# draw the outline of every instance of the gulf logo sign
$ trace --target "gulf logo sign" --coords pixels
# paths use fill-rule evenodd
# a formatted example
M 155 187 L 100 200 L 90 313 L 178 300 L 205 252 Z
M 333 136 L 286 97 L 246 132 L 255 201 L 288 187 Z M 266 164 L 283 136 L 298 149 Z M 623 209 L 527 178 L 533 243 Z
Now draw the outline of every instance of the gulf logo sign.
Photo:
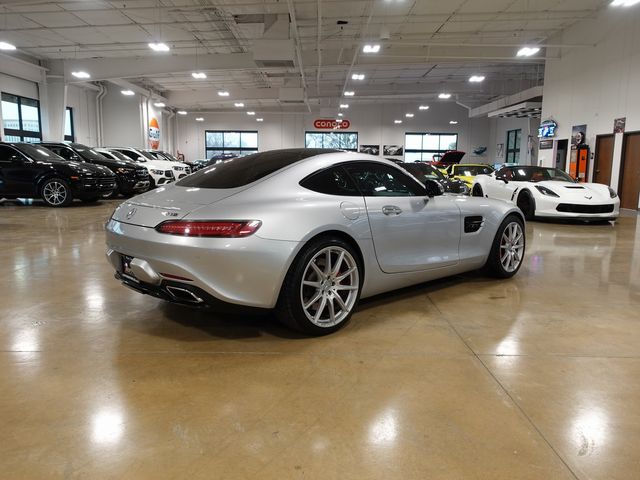
M 340 122 L 333 119 L 318 119 L 314 121 L 314 127 L 317 129 L 348 129 L 350 126 L 350 121 L 345 119 Z
M 149 135 L 149 145 L 151 149 L 158 149 L 160 142 L 160 127 L 157 119 L 154 117 L 150 119 L 149 124 L 148 137 Z

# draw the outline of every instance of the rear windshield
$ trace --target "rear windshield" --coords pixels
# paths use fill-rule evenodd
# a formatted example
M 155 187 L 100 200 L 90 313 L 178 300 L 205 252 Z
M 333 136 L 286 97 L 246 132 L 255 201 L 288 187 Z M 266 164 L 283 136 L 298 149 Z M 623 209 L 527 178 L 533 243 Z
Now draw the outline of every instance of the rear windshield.
M 42 146 L 35 146 L 31 144 L 25 143 L 17 143 L 12 145 L 20 151 L 25 154 L 30 158 L 37 161 L 47 161 L 54 160 L 63 161 L 64 159 L 48 149 Z
M 474 166 L 462 165 L 458 165 L 454 167 L 454 174 L 462 176 L 475 176 L 483 174 L 490 175 L 494 170 L 491 166 Z
M 258 153 L 235 159 L 224 161 L 203 169 L 177 182 L 177 186 L 204 188 L 221 189 L 241 187 L 256 181 L 276 171 L 306 158 L 325 153 L 335 152 L 338 150 L 316 149 L 291 149 L 287 150 L 277 150 Z
M 100 161 L 106 159 L 103 155 L 87 146 L 81 144 L 73 143 L 71 145 L 82 158 L 86 160 Z
M 109 153 L 118 159 L 121 160 L 129 162 L 131 161 L 131 158 L 130 158 L 118 151 L 114 150 L 110 150 Z M 103 154 L 103 152 L 98 151 L 98 153 Z

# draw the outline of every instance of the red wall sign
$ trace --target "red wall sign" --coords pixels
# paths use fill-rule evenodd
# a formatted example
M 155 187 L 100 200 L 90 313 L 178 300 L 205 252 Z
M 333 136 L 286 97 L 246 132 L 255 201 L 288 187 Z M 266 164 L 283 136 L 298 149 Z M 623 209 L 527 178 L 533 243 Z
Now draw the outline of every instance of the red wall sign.
M 350 120 L 342 120 L 340 123 L 333 119 L 318 119 L 314 121 L 314 127 L 317 129 L 348 129 L 350 126 Z

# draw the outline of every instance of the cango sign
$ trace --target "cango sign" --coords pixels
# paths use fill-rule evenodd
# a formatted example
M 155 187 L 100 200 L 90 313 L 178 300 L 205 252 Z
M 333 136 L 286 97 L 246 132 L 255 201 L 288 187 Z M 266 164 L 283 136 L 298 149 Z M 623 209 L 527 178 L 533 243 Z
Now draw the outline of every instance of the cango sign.
M 318 119 L 314 121 L 314 127 L 317 129 L 348 129 L 350 126 L 350 120 L 343 120 L 339 122 L 333 119 Z

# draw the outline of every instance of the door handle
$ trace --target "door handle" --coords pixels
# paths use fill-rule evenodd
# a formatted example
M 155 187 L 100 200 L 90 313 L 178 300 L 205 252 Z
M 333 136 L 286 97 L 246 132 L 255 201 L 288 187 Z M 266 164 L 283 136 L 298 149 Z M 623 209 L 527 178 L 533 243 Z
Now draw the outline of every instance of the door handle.
M 382 213 L 386 215 L 398 215 L 402 213 L 402 211 L 399 207 L 395 206 L 385 206 L 383 207 L 382 208 Z

